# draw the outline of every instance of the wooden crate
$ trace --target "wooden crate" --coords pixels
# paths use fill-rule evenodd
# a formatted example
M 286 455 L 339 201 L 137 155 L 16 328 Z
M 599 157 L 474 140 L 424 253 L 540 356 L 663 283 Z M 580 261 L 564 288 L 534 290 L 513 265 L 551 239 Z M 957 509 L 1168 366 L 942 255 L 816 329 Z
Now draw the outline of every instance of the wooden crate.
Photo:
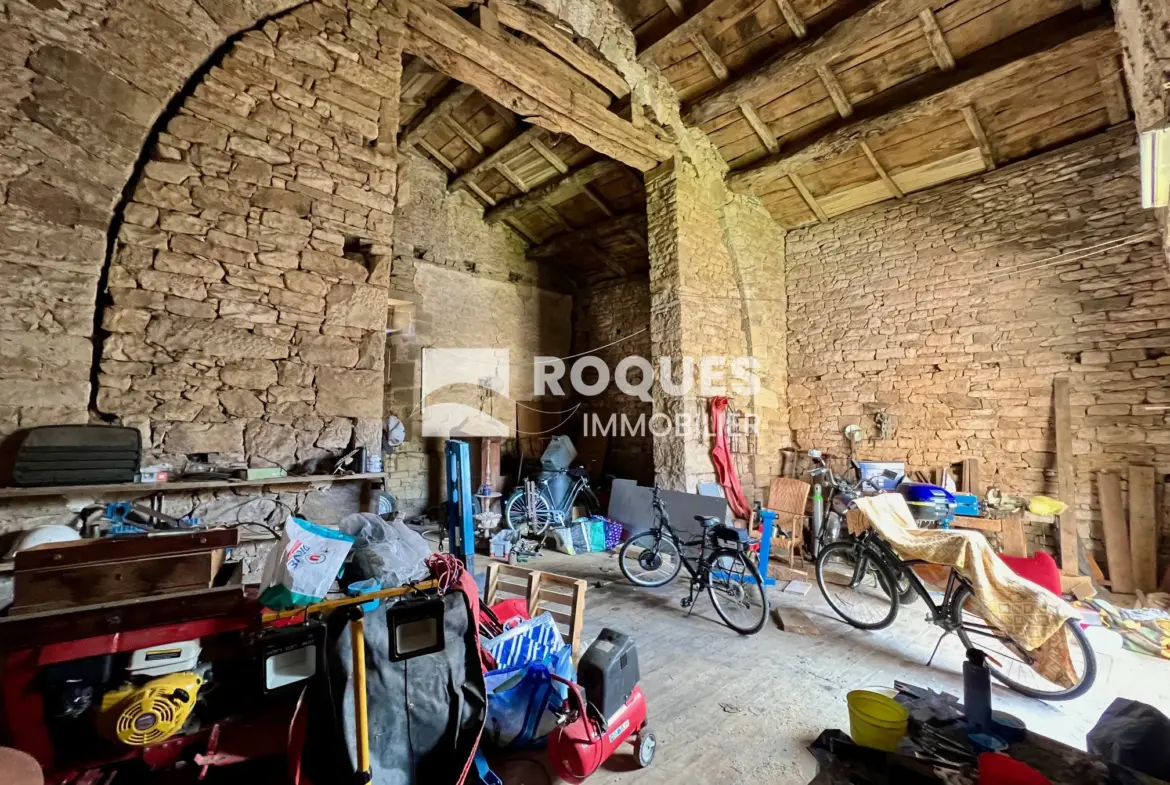
M 238 544 L 238 529 L 230 528 L 161 536 L 92 539 L 40 547 L 17 553 L 14 568 L 14 598 L 11 613 L 17 615 L 205 589 L 209 588 L 224 559 L 224 549 Z
M 525 599 L 530 617 L 547 611 L 556 622 L 558 629 L 571 648 L 574 661 L 580 656 L 581 638 L 587 581 L 497 562 L 488 564 L 485 588 L 485 604 L 489 606 L 502 600 L 516 598 Z

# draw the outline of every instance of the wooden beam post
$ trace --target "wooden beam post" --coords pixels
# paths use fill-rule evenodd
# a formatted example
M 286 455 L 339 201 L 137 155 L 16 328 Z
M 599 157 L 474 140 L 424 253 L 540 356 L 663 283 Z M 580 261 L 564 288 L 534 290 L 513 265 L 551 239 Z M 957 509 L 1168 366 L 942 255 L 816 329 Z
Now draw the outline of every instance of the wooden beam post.
M 1076 517 L 1076 491 L 1071 418 L 1069 381 L 1067 377 L 1057 377 L 1053 385 L 1053 400 L 1058 491 L 1060 501 L 1069 506 L 1059 517 L 1061 568 L 1062 573 L 1072 576 L 1080 575 L 1078 553 L 1078 537 Z
M 1097 64 L 1103 98 L 1108 115 L 1110 124 L 1114 126 L 1128 121 L 1130 117 L 1130 106 L 1123 76 L 1123 71 L 1118 57 L 1114 54 L 1105 56 L 1098 59 Z
M 829 64 L 825 64 L 817 67 L 817 74 L 829 95 L 839 115 L 843 118 L 849 118 L 854 112 L 852 104 Z
M 557 196 L 576 192 L 581 186 L 617 169 L 619 164 L 608 160 L 601 160 L 571 171 L 567 174 L 544 183 L 525 194 L 503 202 L 485 213 L 484 220 L 490 224 L 503 220 L 537 206 L 544 201 L 555 201 Z
M 786 23 L 789 27 L 793 34 L 798 39 L 803 39 L 807 37 L 808 31 L 805 21 L 792 5 L 790 0 L 775 0 L 777 6 Z
M 748 123 L 764 145 L 769 153 L 776 154 L 779 150 L 779 144 L 774 133 L 761 118 L 755 109 L 750 103 L 746 101 L 740 104 L 740 109 Z
M 943 71 L 953 70 L 956 65 L 955 57 L 933 12 L 930 8 L 925 8 L 920 12 L 919 17 L 927 43 L 936 62 Z
M 903 190 L 898 186 L 878 160 L 868 143 L 863 140 L 859 142 L 859 145 L 872 166 L 892 195 L 899 199 L 906 197 Z
M 1135 588 L 1147 594 L 1158 590 L 1157 562 L 1158 550 L 1158 538 L 1155 496 L 1155 471 L 1152 466 L 1130 464 L 1128 475 L 1129 519 L 1130 548 Z
M 725 81 L 729 75 L 728 68 L 703 34 L 698 31 L 692 31 L 688 37 L 699 53 L 706 62 L 709 68 L 719 81 Z
M 866 109 L 866 115 L 809 138 L 797 150 L 768 157 L 729 175 L 728 182 L 738 190 L 752 191 L 792 172 L 844 153 L 861 141 L 884 134 L 908 122 L 956 111 L 985 95 L 988 89 L 1000 82 L 1026 74 L 1038 80 L 1066 72 L 1069 62 L 1081 62 L 1118 49 L 1117 36 L 1109 21 L 1103 17 L 1091 19 L 1079 30 L 1089 30 L 1069 40 L 1067 30 L 1054 31 L 1057 43 L 1033 33 L 1016 41 L 1020 46 L 1039 47 L 996 68 L 977 60 L 972 62 L 973 76 L 966 67 L 937 74 L 936 79 L 943 84 L 925 85 L 926 95 L 885 110 Z M 996 50 L 1008 49 L 1004 56 L 1015 48 L 1001 45 Z
M 996 169 L 997 163 L 994 150 L 973 105 L 969 104 L 962 108 L 963 117 L 977 144 L 985 166 L 989 171 Z
M 1101 471 L 1097 476 L 1098 497 L 1101 514 L 1106 551 L 1106 560 L 1109 570 L 1110 590 L 1115 593 L 1130 594 L 1134 591 L 1133 563 L 1130 550 L 1130 539 L 1124 505 L 1123 504 L 1119 475 Z
M 806 204 L 816 217 L 819 222 L 824 222 L 828 220 L 828 216 L 807 187 L 801 178 L 794 171 L 788 175 L 793 184 Z

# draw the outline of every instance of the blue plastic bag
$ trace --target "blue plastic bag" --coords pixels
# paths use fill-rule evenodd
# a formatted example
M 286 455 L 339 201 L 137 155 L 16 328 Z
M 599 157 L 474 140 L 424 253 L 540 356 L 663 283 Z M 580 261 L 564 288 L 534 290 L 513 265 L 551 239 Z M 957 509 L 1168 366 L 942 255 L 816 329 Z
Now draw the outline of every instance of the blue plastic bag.
M 488 690 L 488 718 L 484 730 L 484 738 L 489 745 L 498 750 L 519 749 L 542 741 L 557 725 L 556 711 L 567 697 L 567 687 L 553 680 L 549 674 L 554 674 L 570 680 L 575 680 L 575 668 L 572 663 L 570 647 L 564 646 L 561 651 L 551 654 L 543 661 L 531 662 L 511 669 L 488 672 L 485 677 Z

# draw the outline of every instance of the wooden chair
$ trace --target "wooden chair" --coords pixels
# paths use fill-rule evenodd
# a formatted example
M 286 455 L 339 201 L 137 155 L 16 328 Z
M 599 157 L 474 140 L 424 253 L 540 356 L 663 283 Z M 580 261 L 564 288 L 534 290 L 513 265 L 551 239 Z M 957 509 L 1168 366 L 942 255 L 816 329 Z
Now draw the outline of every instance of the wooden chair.
M 803 569 L 803 557 L 799 555 L 801 550 L 806 506 L 811 487 L 809 483 L 796 479 L 781 477 L 773 480 L 770 487 L 767 508 L 777 513 L 776 528 L 792 532 L 790 537 L 779 536 L 772 539 L 776 547 L 786 548 L 788 553 L 788 566 L 794 569 Z
M 534 616 L 547 611 L 553 618 L 566 643 L 571 646 L 574 662 L 580 657 L 582 627 L 587 581 L 492 561 L 487 568 L 485 590 L 485 604 L 489 606 L 499 601 L 512 598 L 526 599 L 529 616 Z

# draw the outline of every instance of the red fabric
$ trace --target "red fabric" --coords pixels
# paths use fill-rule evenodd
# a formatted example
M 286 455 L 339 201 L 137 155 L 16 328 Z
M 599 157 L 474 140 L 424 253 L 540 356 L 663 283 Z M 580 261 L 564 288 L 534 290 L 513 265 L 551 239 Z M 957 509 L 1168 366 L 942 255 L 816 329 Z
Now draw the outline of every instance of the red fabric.
M 504 628 L 509 629 L 509 622 L 518 618 L 521 622 L 531 618 L 529 614 L 526 599 L 520 598 L 511 598 L 513 599 L 502 600 L 489 607 Z
M 735 516 L 740 519 L 751 520 L 751 509 L 744 494 L 735 469 L 726 434 L 726 411 L 730 401 L 725 397 L 714 397 L 710 402 L 711 427 L 715 437 L 711 455 L 719 482 Z
M 458 570 L 458 585 L 457 590 L 462 591 L 465 596 L 468 607 L 469 614 L 468 618 L 472 623 L 475 635 L 476 646 L 480 654 L 482 673 L 488 673 L 488 663 L 484 661 L 483 656 L 486 652 L 483 648 L 478 626 L 475 622 L 479 617 L 480 603 L 477 584 L 474 577 L 466 569 Z M 482 725 L 476 737 L 476 742 L 466 763 L 462 773 L 456 785 L 464 785 L 468 778 L 468 774 L 474 763 L 475 753 L 482 736 Z M 486 698 L 486 685 L 481 685 L 485 692 Z
M 1050 554 L 1041 551 L 1036 553 L 1031 557 L 1018 557 L 1004 556 L 1000 557 L 1017 575 L 1038 585 L 1050 591 L 1058 596 L 1062 595 L 1062 589 L 1059 569 L 1054 558 Z

